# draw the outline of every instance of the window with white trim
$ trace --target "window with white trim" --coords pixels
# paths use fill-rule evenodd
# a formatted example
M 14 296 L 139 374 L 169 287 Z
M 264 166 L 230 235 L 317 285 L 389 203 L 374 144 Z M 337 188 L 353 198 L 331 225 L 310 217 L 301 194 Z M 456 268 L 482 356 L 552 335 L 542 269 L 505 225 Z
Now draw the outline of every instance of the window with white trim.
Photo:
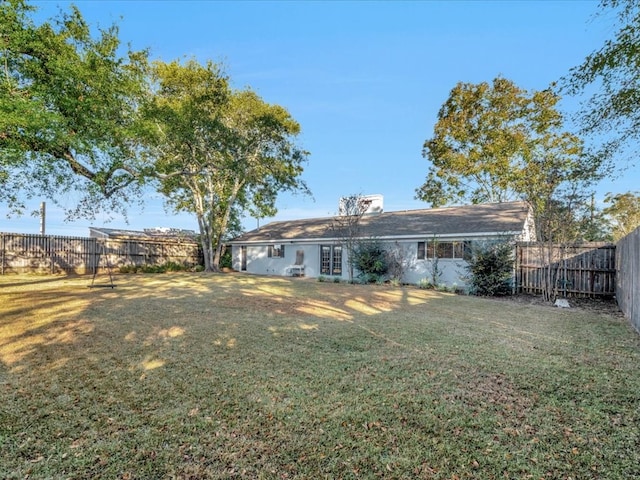
M 432 240 L 430 241 L 417 242 L 417 259 L 432 259 L 436 258 L 441 259 L 466 259 L 470 253 L 471 249 L 471 241 L 446 241 Z

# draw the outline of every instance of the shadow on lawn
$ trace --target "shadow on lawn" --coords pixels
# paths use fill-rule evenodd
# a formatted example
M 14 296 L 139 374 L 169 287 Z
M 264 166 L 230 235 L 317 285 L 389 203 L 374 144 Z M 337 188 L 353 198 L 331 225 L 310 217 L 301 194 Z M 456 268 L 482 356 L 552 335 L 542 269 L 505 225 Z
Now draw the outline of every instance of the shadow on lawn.
M 466 478 L 530 477 L 636 478 L 638 342 L 624 340 L 620 318 L 610 321 L 570 312 L 516 305 L 413 288 L 335 284 L 237 275 L 158 274 L 117 276 L 117 288 L 89 290 L 86 283 L 42 283 L 39 289 L 10 292 L 0 290 L 0 380 L 0 432 L 8 439 L 0 468 L 7 478 L 49 478 L 72 475 L 76 478 L 123 478 L 129 475 L 144 478 L 221 478 L 248 469 L 245 478 L 258 478 L 258 471 L 289 472 L 298 478 L 352 477 L 354 465 L 368 477 L 433 478 L 431 465 L 448 478 L 465 465 Z M 371 464 L 384 456 L 389 463 Z M 621 475 L 605 474 L 614 467 Z M 508 465 L 505 454 L 515 456 Z
M 356 324 L 370 335 L 391 343 L 395 342 L 368 324 L 368 319 L 383 314 L 393 315 L 398 310 L 415 309 L 446 295 L 436 292 L 409 288 L 296 282 L 281 278 L 200 274 L 168 274 L 164 275 L 118 275 L 115 289 L 87 289 L 84 277 L 74 280 L 71 285 L 53 282 L 24 282 L 38 289 L 1 293 L 5 307 L 0 309 L 3 320 L 0 326 L 0 361 L 8 368 L 17 371 L 27 368 L 57 368 L 76 358 L 110 358 L 117 355 L 121 367 L 144 372 L 164 367 L 178 348 L 239 348 L 250 333 L 247 329 L 273 335 L 286 331 L 313 332 L 323 327 L 322 322 L 344 322 Z
M 41 356 L 40 348 L 44 346 L 53 346 L 74 343 L 79 336 L 90 334 L 93 328 L 90 322 L 80 314 L 85 308 L 87 294 L 79 295 L 58 291 L 54 294 L 44 290 L 7 294 L 0 294 L 3 306 L 0 310 L 2 318 L 0 325 L 0 360 L 6 367 L 13 367 L 28 356 Z
M 27 287 L 33 285 L 48 283 L 57 283 L 63 280 L 68 280 L 91 279 L 89 275 L 84 276 L 76 275 L 34 275 L 32 274 L 27 276 L 23 275 L 7 274 L 0 276 L 0 292 L 7 290 L 11 290 L 20 287 Z

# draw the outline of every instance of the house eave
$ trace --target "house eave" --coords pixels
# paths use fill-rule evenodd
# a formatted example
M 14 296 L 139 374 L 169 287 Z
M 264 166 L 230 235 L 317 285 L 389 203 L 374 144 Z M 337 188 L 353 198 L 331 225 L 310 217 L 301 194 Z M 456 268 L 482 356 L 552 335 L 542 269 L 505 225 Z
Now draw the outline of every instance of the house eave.
M 360 239 L 365 240 L 371 238 L 382 241 L 423 240 L 427 240 L 430 238 L 444 239 L 467 238 L 476 238 L 499 237 L 506 236 L 510 237 L 522 235 L 524 231 L 521 230 L 517 231 L 458 233 L 439 234 L 433 233 L 426 233 L 406 235 L 396 235 L 369 237 L 363 237 Z M 345 237 L 319 237 L 315 238 L 291 239 L 282 238 L 278 239 L 269 238 L 243 241 L 241 240 L 234 240 L 226 242 L 227 245 L 258 245 L 281 244 L 309 244 L 330 243 L 343 241 Z

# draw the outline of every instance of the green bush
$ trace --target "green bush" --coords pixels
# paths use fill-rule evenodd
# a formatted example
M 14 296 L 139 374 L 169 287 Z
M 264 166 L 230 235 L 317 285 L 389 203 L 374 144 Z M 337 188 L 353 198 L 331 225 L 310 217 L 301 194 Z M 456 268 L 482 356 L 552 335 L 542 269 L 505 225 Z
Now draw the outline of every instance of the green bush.
M 139 268 L 139 270 L 143 273 L 165 273 L 165 270 L 166 271 L 162 265 L 144 265 Z
M 135 265 L 123 265 L 119 267 L 119 273 L 124 274 L 133 274 L 137 273 L 138 269 L 139 268 Z
M 123 265 L 119 267 L 119 272 L 123 274 L 147 273 L 157 273 L 176 272 L 192 270 L 193 271 L 201 271 L 205 268 L 202 267 L 202 270 L 196 270 L 200 266 L 191 267 L 175 262 L 171 261 L 161 265 L 144 264 L 146 265 Z
M 184 265 L 179 263 L 173 262 L 168 262 L 163 265 L 164 269 L 164 271 L 169 272 L 175 272 L 184 271 L 188 268 Z
M 388 270 L 387 254 L 383 245 L 380 242 L 373 240 L 361 242 L 354 248 L 352 261 L 354 266 L 359 272 L 359 277 L 363 283 L 377 283 L 383 281 L 384 277 Z
M 511 294 L 512 290 L 513 260 L 513 245 L 507 242 L 499 242 L 497 243 L 489 243 L 480 245 L 473 248 L 470 256 L 467 261 L 468 265 L 470 293 L 483 296 L 501 296 Z
M 232 268 L 232 259 L 231 248 L 226 248 L 220 259 L 219 266 L 221 268 Z

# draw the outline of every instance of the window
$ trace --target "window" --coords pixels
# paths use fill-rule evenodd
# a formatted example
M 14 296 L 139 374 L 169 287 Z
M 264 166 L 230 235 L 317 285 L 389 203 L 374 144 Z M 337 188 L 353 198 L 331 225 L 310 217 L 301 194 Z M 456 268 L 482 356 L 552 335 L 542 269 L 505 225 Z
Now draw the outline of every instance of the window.
M 433 250 L 435 250 L 435 256 L 438 258 L 448 259 L 449 258 L 454 258 L 453 254 L 454 250 L 453 245 L 455 244 L 452 242 L 435 242 L 433 246 Z
M 332 275 L 342 275 L 342 246 L 335 246 L 333 249 L 333 258 L 332 271 Z
M 284 245 L 269 245 L 268 248 L 268 257 L 271 258 L 284 258 Z
M 320 272 L 323 275 L 342 275 L 342 246 L 321 245 Z
M 470 253 L 471 243 L 470 241 L 456 241 L 452 242 L 448 241 L 444 241 L 432 240 L 433 241 L 421 242 L 417 242 L 417 259 L 431 259 L 435 258 L 442 259 L 466 259 Z

